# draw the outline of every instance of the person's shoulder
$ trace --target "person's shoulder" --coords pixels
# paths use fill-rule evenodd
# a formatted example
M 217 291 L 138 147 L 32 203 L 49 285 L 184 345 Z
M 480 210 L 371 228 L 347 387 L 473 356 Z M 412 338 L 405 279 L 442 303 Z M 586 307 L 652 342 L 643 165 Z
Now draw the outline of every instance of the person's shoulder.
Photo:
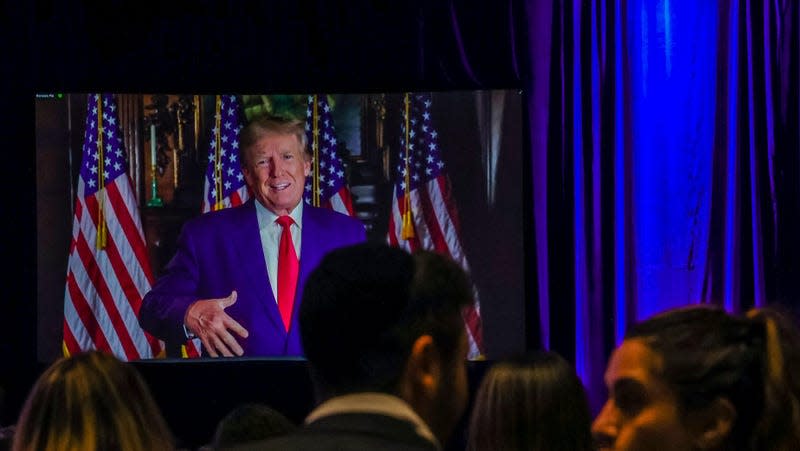
M 224 449 L 235 451 L 275 450 L 290 451 L 359 451 L 367 449 L 379 449 L 385 451 L 435 451 L 436 447 L 432 444 L 417 443 L 401 441 L 393 441 L 385 439 L 378 434 L 366 433 L 355 433 L 351 431 L 319 431 L 305 427 L 293 433 L 278 437 L 246 443 L 233 447 Z
M 305 205 L 304 208 L 308 209 L 308 214 L 318 221 L 333 225 L 333 226 L 361 228 L 365 227 L 362 222 L 356 218 L 347 215 L 327 208 L 316 207 L 309 205 Z
M 223 224 L 234 223 L 243 215 L 249 214 L 251 209 L 254 213 L 254 210 L 248 202 L 237 206 L 214 211 L 205 212 L 186 221 L 184 228 L 193 229 L 197 228 L 202 229 L 208 227 L 217 227 Z

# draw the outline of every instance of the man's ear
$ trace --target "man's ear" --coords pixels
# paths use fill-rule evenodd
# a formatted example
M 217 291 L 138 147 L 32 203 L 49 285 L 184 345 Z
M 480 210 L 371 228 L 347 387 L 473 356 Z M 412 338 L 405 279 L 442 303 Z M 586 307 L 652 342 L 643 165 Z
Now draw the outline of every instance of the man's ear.
M 421 335 L 414 341 L 408 361 L 407 368 L 411 383 L 420 394 L 432 395 L 436 392 L 441 381 L 442 367 L 440 359 L 440 354 L 434 343 L 433 338 L 429 335 Z
M 249 166 L 243 164 L 239 167 L 242 173 L 245 178 L 247 184 L 249 185 L 251 181 L 250 179 L 251 175 L 252 174 Z
M 313 157 L 308 154 L 307 152 L 303 152 L 303 166 L 305 178 L 311 175 L 311 165 L 313 161 Z
M 737 414 L 736 409 L 730 401 L 726 398 L 718 397 L 706 407 L 689 414 L 690 428 L 694 438 L 694 442 L 698 449 L 721 449 L 726 441 L 730 437 Z

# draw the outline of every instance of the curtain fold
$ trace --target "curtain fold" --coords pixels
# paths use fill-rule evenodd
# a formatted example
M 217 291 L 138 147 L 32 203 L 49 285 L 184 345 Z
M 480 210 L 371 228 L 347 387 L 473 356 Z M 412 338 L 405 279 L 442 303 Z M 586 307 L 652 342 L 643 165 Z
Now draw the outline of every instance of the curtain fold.
M 602 377 L 607 358 L 633 322 L 666 309 L 698 303 L 719 304 L 733 312 L 775 303 L 800 311 L 800 112 L 800 40 L 798 2 L 790 0 L 719 0 L 713 3 L 690 0 L 512 0 L 490 6 L 477 2 L 452 0 L 425 7 L 426 24 L 447 24 L 427 31 L 424 66 L 449 83 L 476 88 L 497 88 L 516 79 L 525 89 L 529 185 L 524 188 L 531 207 L 527 306 L 529 346 L 554 349 L 572 360 L 589 391 L 593 406 L 598 409 L 605 396 Z
M 605 396 L 602 379 L 606 359 L 631 323 L 668 308 L 698 303 L 714 303 L 736 312 L 777 302 L 795 310 L 800 283 L 798 237 L 800 209 L 798 162 L 798 5 L 790 1 L 723 0 L 713 3 L 673 0 L 622 0 L 614 2 L 572 0 L 526 2 L 528 60 L 527 97 L 532 180 L 533 230 L 536 256 L 537 304 L 540 343 L 573 359 L 597 409 Z

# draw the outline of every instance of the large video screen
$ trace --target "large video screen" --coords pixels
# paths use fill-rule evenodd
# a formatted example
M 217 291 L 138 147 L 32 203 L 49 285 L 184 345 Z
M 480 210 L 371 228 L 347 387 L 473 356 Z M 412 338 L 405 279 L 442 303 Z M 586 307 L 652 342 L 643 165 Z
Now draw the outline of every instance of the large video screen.
M 37 218 L 38 360 L 48 362 L 67 352 L 91 348 L 105 349 L 127 360 L 185 356 L 194 357 L 190 342 L 179 351 L 165 352 L 162 342 L 139 329 L 137 317 L 142 299 L 175 253 L 178 236 L 185 221 L 215 209 L 234 208 L 250 196 L 235 163 L 236 135 L 225 131 L 237 128 L 266 113 L 306 121 L 313 164 L 305 194 L 305 202 L 352 216 L 364 223 L 369 240 L 386 242 L 409 249 L 425 248 L 448 252 L 468 269 L 475 285 L 476 307 L 466 322 L 474 358 L 500 358 L 525 349 L 525 183 L 522 125 L 522 93 L 512 90 L 430 92 L 242 94 L 238 93 L 37 93 L 35 99 Z M 409 237 L 402 216 L 409 211 L 415 236 Z

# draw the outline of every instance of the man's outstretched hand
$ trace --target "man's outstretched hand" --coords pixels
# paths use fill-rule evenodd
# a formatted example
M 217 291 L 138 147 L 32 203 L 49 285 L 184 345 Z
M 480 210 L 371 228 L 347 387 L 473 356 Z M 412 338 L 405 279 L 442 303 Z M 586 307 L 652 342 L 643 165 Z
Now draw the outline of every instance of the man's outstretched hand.
M 231 332 L 235 333 L 242 338 L 247 338 L 249 334 L 247 330 L 227 314 L 224 310 L 235 303 L 237 299 L 237 293 L 234 289 L 228 297 L 213 299 L 199 300 L 190 305 L 187 310 L 184 322 L 187 328 L 199 338 L 208 353 L 212 357 L 225 356 L 229 357 L 243 355 L 243 350 Z

